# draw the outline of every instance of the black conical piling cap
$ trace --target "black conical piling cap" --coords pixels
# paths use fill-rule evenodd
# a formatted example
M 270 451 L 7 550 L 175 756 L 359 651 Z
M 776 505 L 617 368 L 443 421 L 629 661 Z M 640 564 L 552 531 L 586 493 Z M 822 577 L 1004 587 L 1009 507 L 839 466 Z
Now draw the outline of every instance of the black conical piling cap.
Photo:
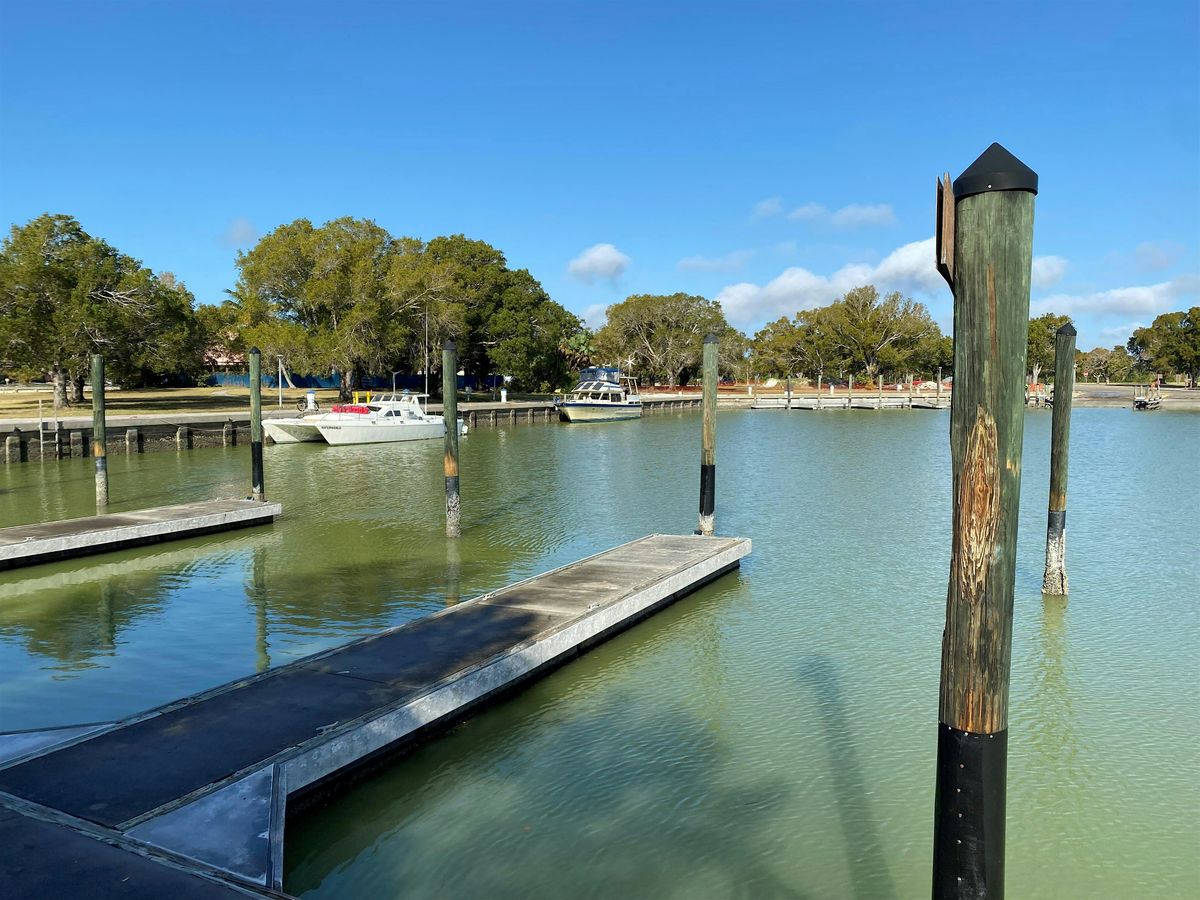
M 1067 322 L 1058 329 L 1057 334 L 1070 336 L 1074 336 L 1078 333 L 1072 323 Z
M 713 333 L 708 333 L 702 342 L 706 344 L 711 343 L 717 343 L 718 339 L 717 335 Z
M 956 199 L 985 192 L 1015 190 L 1038 194 L 1038 175 L 998 143 L 993 143 L 953 182 L 953 192 Z

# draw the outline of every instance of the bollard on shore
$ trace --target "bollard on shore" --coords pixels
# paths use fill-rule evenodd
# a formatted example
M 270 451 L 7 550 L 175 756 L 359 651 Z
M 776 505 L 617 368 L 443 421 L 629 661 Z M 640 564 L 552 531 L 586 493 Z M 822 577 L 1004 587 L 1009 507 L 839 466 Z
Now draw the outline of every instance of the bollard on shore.
M 702 445 L 700 475 L 699 526 L 696 533 L 708 536 L 713 535 L 715 530 L 715 448 L 718 363 L 718 337 L 714 334 L 708 334 L 703 340 L 702 389 L 703 416 L 702 423 Z
M 1068 322 L 1057 331 L 1055 346 L 1055 377 L 1052 415 L 1050 477 L 1045 568 L 1042 590 L 1045 595 L 1063 596 L 1068 595 L 1068 582 L 1065 565 L 1065 530 L 1070 420 L 1073 396 L 1076 329 Z
M 446 341 L 443 350 L 443 415 L 445 426 L 444 468 L 446 504 L 446 535 L 455 538 L 461 536 L 459 477 L 459 438 L 457 422 L 457 352 L 455 341 Z
M 98 508 L 106 507 L 109 501 L 109 493 L 106 451 L 106 426 L 104 376 L 104 358 L 99 354 L 93 354 L 91 360 L 91 374 L 93 418 L 92 449 L 95 467 L 96 504 Z
M 1004 878 L 1008 712 L 1013 605 L 1024 412 L 1024 383 L 1031 274 L 1034 199 L 1038 186 L 1037 175 L 997 143 L 992 145 L 954 182 L 952 202 L 948 175 L 938 186 L 937 264 L 954 292 L 954 388 L 951 405 L 953 496 L 952 548 L 941 665 L 932 892 L 933 898 L 1003 898 Z
M 261 502 L 265 498 L 263 472 L 263 439 L 261 401 L 261 354 L 259 348 L 251 348 L 249 363 L 250 399 L 251 413 L 250 417 L 251 439 L 252 499 Z

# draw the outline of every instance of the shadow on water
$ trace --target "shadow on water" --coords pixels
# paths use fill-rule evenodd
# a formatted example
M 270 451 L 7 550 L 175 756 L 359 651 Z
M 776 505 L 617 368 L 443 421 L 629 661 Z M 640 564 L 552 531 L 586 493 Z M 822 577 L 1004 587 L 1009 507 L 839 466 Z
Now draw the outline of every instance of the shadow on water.
M 554 741 L 570 751 L 537 752 L 544 730 L 544 711 L 526 715 L 515 727 L 508 709 L 492 710 L 418 750 L 340 796 L 335 805 L 305 813 L 288 824 L 285 889 L 300 894 L 347 896 L 648 897 L 672 895 L 701 876 L 714 896 L 763 900 L 806 900 L 811 894 L 779 877 L 762 847 L 771 845 L 776 817 L 792 801 L 793 785 L 774 779 L 738 789 L 723 788 L 711 774 L 730 759 L 730 750 L 705 721 L 676 710 L 656 718 L 655 733 L 666 736 L 649 743 L 641 722 L 630 712 L 639 701 L 628 695 L 610 695 L 601 707 L 567 717 Z M 463 797 L 463 785 L 477 782 L 479 759 L 492 761 L 492 782 L 481 798 Z M 668 827 L 682 853 L 664 854 L 653 848 L 655 834 Z M 430 824 L 429 809 L 450 810 L 447 821 Z M 559 792 L 545 790 L 557 784 L 575 795 L 566 807 Z M 682 742 L 688 753 L 675 754 Z
M 827 655 L 811 655 L 801 660 L 798 672 L 800 682 L 811 689 L 815 698 L 829 756 L 829 768 L 837 801 L 837 812 L 846 847 L 854 896 L 858 898 L 894 898 L 898 895 L 885 861 L 885 853 L 868 799 L 870 793 L 862 772 L 855 747 L 853 723 L 849 719 L 843 699 L 840 678 L 834 663 Z

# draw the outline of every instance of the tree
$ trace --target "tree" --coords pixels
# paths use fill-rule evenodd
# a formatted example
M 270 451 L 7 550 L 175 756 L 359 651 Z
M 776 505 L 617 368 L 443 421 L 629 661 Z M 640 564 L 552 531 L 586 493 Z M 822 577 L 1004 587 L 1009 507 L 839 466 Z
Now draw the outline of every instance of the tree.
M 270 355 L 281 354 L 315 368 L 334 369 L 340 373 L 340 399 L 349 399 L 352 387 L 365 371 L 383 368 L 393 355 L 395 346 L 411 332 L 410 306 L 397 298 L 390 279 L 396 257 L 415 248 L 398 242 L 372 221 L 342 217 L 315 229 L 307 219 L 298 219 L 264 236 L 251 251 L 238 253 L 239 282 L 233 293 L 241 305 L 248 338 Z
M 1038 317 L 1030 319 L 1028 330 L 1027 343 L 1027 364 L 1031 371 L 1033 384 L 1039 383 L 1040 372 L 1044 369 L 1052 369 L 1054 365 L 1055 345 L 1057 330 L 1070 321 L 1070 316 L 1046 313 Z
M 1121 381 L 1128 376 L 1133 364 L 1133 359 L 1123 346 L 1119 345 L 1111 349 L 1096 348 L 1083 355 L 1082 370 L 1086 377 L 1093 377 L 1097 384 L 1103 378 L 1106 383 L 1115 380 Z
M 850 290 L 823 313 L 822 318 L 831 336 L 833 345 L 842 351 L 851 370 L 861 373 L 871 380 L 882 371 L 897 371 L 905 366 L 921 341 L 940 333 L 924 305 L 892 292 L 881 298 L 873 284 Z
M 702 340 L 707 333 L 723 334 L 727 326 L 720 304 L 700 296 L 677 293 L 670 295 L 633 295 L 606 309 L 607 321 L 596 337 L 597 350 L 611 362 L 624 363 L 631 361 L 633 368 L 650 379 L 660 379 L 676 386 L 688 370 L 698 368 L 701 362 Z
M 1142 367 L 1156 371 L 1186 374 L 1190 386 L 1195 388 L 1200 371 L 1200 305 L 1187 310 L 1165 313 L 1158 316 L 1150 326 L 1137 329 L 1130 338 L 1127 345 L 1129 351 Z
M 493 370 L 512 376 L 515 386 L 529 390 L 547 391 L 562 384 L 568 376 L 567 362 L 559 348 L 584 327 L 577 317 L 550 299 L 539 283 L 525 269 L 507 272 L 507 285 L 501 293 L 498 307 L 483 326 L 487 337 L 488 354 Z
M 168 273 L 160 278 L 139 262 L 85 232 L 78 221 L 68 216 L 44 214 L 21 226 L 14 226 L 0 249 L 0 359 L 22 373 L 52 375 L 56 403 L 82 402 L 91 353 L 103 353 L 111 379 L 126 384 L 140 384 L 160 374 L 199 372 L 204 341 L 193 312 L 193 298 L 184 285 Z

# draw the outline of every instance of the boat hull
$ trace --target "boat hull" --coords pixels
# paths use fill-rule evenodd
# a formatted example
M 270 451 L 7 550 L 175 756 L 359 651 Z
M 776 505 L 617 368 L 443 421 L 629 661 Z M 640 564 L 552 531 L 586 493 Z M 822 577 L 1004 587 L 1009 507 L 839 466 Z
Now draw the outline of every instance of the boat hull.
M 444 438 L 445 428 L 443 421 L 412 423 L 369 421 L 359 423 L 346 421 L 320 423 L 316 426 L 326 442 L 332 445 L 386 443 Z
M 641 418 L 642 412 L 642 404 L 590 403 L 577 403 L 568 401 L 559 404 L 558 409 L 562 418 L 569 422 L 595 422 L 624 420 Z
M 321 442 L 323 439 L 315 423 L 311 421 L 306 422 L 302 419 L 296 418 L 285 419 L 263 420 L 263 431 L 277 443 Z

